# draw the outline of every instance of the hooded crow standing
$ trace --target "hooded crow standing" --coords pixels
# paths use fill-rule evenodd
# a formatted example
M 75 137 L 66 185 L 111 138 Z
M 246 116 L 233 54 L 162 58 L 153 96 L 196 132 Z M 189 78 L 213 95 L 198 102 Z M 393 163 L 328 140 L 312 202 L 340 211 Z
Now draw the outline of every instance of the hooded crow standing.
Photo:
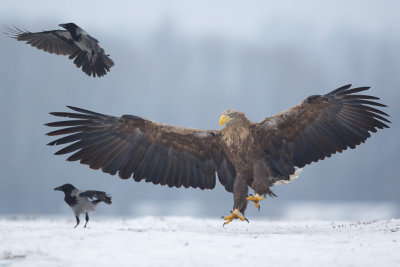
M 7 27 L 8 34 L 13 38 L 19 41 L 24 41 L 32 46 L 50 53 L 54 53 L 58 55 L 68 55 L 70 60 L 74 59 L 74 62 L 77 67 L 82 69 L 88 76 L 101 77 L 107 73 L 114 64 L 114 63 L 99 45 L 99 41 L 91 36 L 89 34 L 74 23 L 58 24 L 66 30 L 57 30 L 38 32 L 34 33 L 27 31 L 23 31 L 15 27 L 15 29 Z
M 70 206 L 74 213 L 76 218 L 77 223 L 74 229 L 78 226 L 80 222 L 79 216 L 82 212 L 86 214 L 86 222 L 84 226 L 85 228 L 89 220 L 88 213 L 94 211 L 97 204 L 103 201 L 107 204 L 111 204 L 111 197 L 104 192 L 100 191 L 89 190 L 85 191 L 81 191 L 76 188 L 70 184 L 64 184 L 64 185 L 54 188 L 54 190 L 63 191 L 65 195 L 64 201 Z

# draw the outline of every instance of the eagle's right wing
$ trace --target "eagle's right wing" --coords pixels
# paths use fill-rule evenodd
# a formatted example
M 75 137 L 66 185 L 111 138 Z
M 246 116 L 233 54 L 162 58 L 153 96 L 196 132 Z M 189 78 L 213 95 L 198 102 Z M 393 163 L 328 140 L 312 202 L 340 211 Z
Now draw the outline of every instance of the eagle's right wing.
M 236 173 L 235 169 L 226 156 L 219 143 L 219 133 L 215 131 L 201 130 L 167 125 L 144 119 L 140 117 L 129 115 L 118 117 L 110 116 L 74 107 L 68 107 L 76 112 L 53 112 L 51 115 L 70 118 L 70 120 L 56 122 L 45 124 L 52 127 L 66 127 L 46 134 L 50 136 L 67 135 L 48 144 L 51 145 L 59 145 L 72 143 L 55 153 L 59 155 L 73 152 L 67 161 L 79 161 L 93 169 L 99 169 L 114 176 L 118 172 L 119 178 L 126 179 L 132 176 L 136 182 L 143 180 L 156 184 L 167 185 L 171 187 L 190 187 L 204 189 L 213 189 L 216 181 L 215 172 L 227 191 L 232 192 L 234 180 Z

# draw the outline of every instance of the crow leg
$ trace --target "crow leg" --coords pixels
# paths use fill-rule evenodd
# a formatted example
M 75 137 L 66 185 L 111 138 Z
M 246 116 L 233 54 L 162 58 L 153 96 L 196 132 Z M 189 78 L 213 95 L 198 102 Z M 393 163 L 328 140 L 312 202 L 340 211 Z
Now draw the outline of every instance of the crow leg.
M 79 225 L 80 221 L 79 217 L 77 215 L 76 218 L 77 223 L 74 228 L 75 228 Z
M 87 224 L 88 223 L 89 219 L 89 217 L 87 211 L 86 214 L 85 218 L 86 222 L 84 226 L 85 229 Z

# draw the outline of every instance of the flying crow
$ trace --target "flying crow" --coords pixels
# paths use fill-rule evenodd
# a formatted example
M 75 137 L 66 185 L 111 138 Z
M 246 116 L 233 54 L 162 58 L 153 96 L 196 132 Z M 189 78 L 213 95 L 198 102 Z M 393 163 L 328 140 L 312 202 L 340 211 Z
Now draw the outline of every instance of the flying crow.
M 99 41 L 91 36 L 89 34 L 74 23 L 58 24 L 67 30 L 57 30 L 38 32 L 34 33 L 27 31 L 23 31 L 17 28 L 13 29 L 9 27 L 6 27 L 9 35 L 19 41 L 24 41 L 32 46 L 50 53 L 54 53 L 58 55 L 68 55 L 70 60 L 74 59 L 74 63 L 78 68 L 82 67 L 82 69 L 88 76 L 99 77 L 104 76 L 114 64 L 114 63 L 99 45 Z
M 86 214 L 86 222 L 84 226 L 85 228 L 89 220 L 88 213 L 94 211 L 97 204 L 103 201 L 107 204 L 111 204 L 111 197 L 104 192 L 100 191 L 89 190 L 85 191 L 81 191 L 76 188 L 70 184 L 65 184 L 61 186 L 53 189 L 55 190 L 64 191 L 65 196 L 64 200 L 72 209 L 75 215 L 77 223 L 74 229 L 78 226 L 80 222 L 79 216 L 82 212 Z

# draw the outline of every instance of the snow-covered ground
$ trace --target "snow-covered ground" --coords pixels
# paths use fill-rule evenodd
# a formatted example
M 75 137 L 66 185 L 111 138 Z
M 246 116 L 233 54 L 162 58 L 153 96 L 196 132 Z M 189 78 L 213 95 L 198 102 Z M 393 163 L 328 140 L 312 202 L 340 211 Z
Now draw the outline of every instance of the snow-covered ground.
M 0 218 L 0 266 L 155 266 L 400 266 L 400 219 L 361 221 L 276 221 L 251 219 L 250 223 L 235 221 L 224 227 L 219 219 L 199 219 L 187 217 L 144 217 L 131 219 L 117 218 L 108 218 L 93 216 L 86 229 L 81 225 L 74 229 L 75 222 L 72 215 L 68 217 L 41 217 L 11 216 Z

